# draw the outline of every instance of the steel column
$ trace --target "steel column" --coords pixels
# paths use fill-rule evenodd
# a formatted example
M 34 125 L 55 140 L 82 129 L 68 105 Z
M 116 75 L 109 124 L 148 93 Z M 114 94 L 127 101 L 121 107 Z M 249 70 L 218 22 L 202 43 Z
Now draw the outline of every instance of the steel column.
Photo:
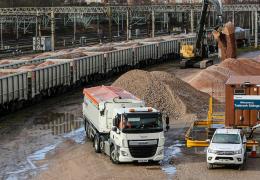
M 252 10 L 251 15 L 251 34 L 253 37 L 254 33 L 254 12 Z
M 235 11 L 233 11 L 232 14 L 232 21 L 235 26 Z
M 127 11 L 127 20 L 126 24 L 127 28 L 126 26 L 127 30 L 127 42 L 129 39 L 129 35 L 130 37 L 129 32 L 129 11 Z
M 195 10 L 191 9 L 191 32 L 194 33 L 194 11 Z
M 51 12 L 51 33 L 52 47 L 52 51 L 56 50 L 55 49 L 55 15 L 53 9 Z
M 77 29 L 76 24 L 76 14 L 74 14 L 74 21 L 73 19 L 74 23 L 73 33 L 74 31 L 73 36 L 73 42 L 75 45 L 76 39 L 76 27 Z
M 3 23 L 1 18 L 0 21 L 0 31 L 1 45 L 1 49 L 3 50 L 4 49 L 3 38 Z
M 156 37 L 155 36 L 155 13 L 156 12 L 152 11 L 152 38 Z
M 120 35 L 120 15 L 118 13 L 118 19 L 117 17 L 118 23 L 118 38 Z
M 255 48 L 258 48 L 258 12 L 256 9 L 255 14 Z
M 110 6 L 109 7 L 108 11 L 109 25 L 109 37 L 111 43 L 112 41 L 112 10 Z

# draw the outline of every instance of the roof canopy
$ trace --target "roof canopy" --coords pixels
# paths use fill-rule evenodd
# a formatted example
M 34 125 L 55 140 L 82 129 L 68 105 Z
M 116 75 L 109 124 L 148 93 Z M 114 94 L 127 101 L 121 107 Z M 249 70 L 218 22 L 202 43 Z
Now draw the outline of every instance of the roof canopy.
M 227 80 L 226 84 L 232 84 L 230 85 L 235 84 L 233 85 L 248 83 L 256 85 L 260 85 L 260 76 L 232 76 Z

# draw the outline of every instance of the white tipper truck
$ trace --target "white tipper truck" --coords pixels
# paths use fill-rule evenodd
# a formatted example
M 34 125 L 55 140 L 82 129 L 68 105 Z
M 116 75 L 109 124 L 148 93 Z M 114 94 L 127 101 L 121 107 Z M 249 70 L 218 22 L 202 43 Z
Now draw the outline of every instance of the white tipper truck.
M 165 141 L 162 117 L 161 113 L 155 109 L 150 107 L 146 107 L 144 102 L 128 92 L 120 88 L 109 86 L 99 86 L 86 89 L 84 89 L 83 115 L 85 124 L 86 136 L 93 141 L 93 146 L 97 154 L 98 153 L 103 153 L 109 156 L 113 163 L 128 162 L 146 162 L 151 161 L 158 162 L 163 159 L 164 153 L 164 145 Z

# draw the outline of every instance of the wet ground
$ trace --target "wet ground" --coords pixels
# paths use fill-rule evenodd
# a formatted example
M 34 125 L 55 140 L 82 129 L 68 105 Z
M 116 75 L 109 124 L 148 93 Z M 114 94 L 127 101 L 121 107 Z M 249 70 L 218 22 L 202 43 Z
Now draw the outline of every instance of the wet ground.
M 66 100 L 62 97 L 47 100 L 44 102 L 35 106 L 22 110 L 12 115 L 1 118 L 0 129 L 1 140 L 0 141 L 0 176 L 4 179 L 15 179 L 19 177 L 19 179 L 26 179 L 34 176 L 39 171 L 47 168 L 47 164 L 39 162 L 45 159 L 46 154 L 53 151 L 57 146 L 68 138 L 75 138 L 70 134 L 82 126 L 81 111 L 81 93 L 77 91 L 66 95 Z M 79 133 L 74 141 L 80 142 L 84 137 L 81 138 Z
M 51 177 L 48 173 L 55 169 L 52 165 L 56 164 L 54 161 L 61 153 L 63 157 L 69 156 L 71 148 L 75 151 L 74 155 L 81 160 L 76 154 L 82 153 L 89 157 L 93 157 L 93 161 L 87 160 L 90 165 L 100 162 L 101 164 L 105 162 L 109 170 L 113 172 L 113 167 L 108 156 L 101 157 L 94 153 L 91 142 L 86 141 L 84 132 L 81 108 L 82 98 L 82 89 L 78 89 L 73 92 L 57 97 L 48 99 L 41 103 L 22 110 L 12 115 L 5 116 L 0 119 L 0 177 L 4 179 L 33 179 L 43 172 L 40 178 L 46 179 L 45 172 Z M 170 162 L 172 156 L 177 156 L 180 152 L 180 146 L 184 146 L 184 141 L 180 144 L 179 139 L 175 132 L 179 132 L 172 129 L 169 133 L 174 139 L 168 140 L 166 144 L 168 148 L 165 151 L 166 155 L 164 160 L 161 165 L 144 166 L 142 169 L 147 171 L 146 175 L 153 177 L 157 177 L 154 173 L 158 174 L 158 177 L 172 176 L 176 171 L 174 166 Z M 147 70 L 155 70 L 175 71 L 177 65 L 167 64 L 163 64 L 159 69 L 154 67 Z M 124 165 L 127 169 L 132 167 L 135 171 L 139 171 L 140 165 Z M 54 179 L 58 178 L 54 176 L 59 174 L 59 179 L 61 179 L 65 173 L 53 173 Z M 122 171 L 121 167 L 115 167 L 114 171 Z M 93 168 L 98 168 L 105 169 L 106 167 L 94 167 Z M 125 177 L 125 174 L 121 174 L 121 177 Z M 86 168 L 83 162 L 82 167 Z M 188 73 L 184 73 L 186 77 Z M 199 70 L 193 70 L 197 72 Z
M 82 103 L 82 89 L 78 89 L 73 92 L 54 98 L 46 100 L 41 103 L 22 110 L 16 113 L 0 118 L 0 179 L 16 180 L 17 179 L 120 179 L 219 179 L 244 179 L 250 177 L 260 177 L 259 159 L 249 159 L 248 170 L 241 173 L 234 169 L 224 169 L 222 168 L 211 171 L 206 170 L 204 149 L 189 149 L 185 148 L 184 133 L 191 123 L 185 121 L 172 123 L 170 131 L 166 135 L 166 140 L 165 157 L 160 165 L 152 164 L 129 164 L 113 165 L 108 157 L 104 155 L 95 153 L 91 142 L 86 141 L 84 130 L 82 126 L 81 101 Z M 178 70 L 174 64 L 165 64 L 158 67 L 149 68 L 149 70 L 163 70 L 175 74 L 188 82 L 195 74 L 201 71 L 197 69 Z

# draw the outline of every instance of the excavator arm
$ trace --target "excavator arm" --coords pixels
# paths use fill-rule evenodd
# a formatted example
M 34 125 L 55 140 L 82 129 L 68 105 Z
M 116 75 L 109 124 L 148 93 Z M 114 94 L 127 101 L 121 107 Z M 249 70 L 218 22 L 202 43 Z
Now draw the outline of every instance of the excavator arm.
M 221 0 L 203 0 L 202 12 L 201 15 L 198 27 L 197 29 L 196 42 L 195 46 L 193 45 L 183 45 L 182 44 L 180 53 L 184 59 L 180 62 L 180 67 L 183 68 L 192 67 L 205 68 L 213 64 L 213 60 L 209 59 L 207 59 L 208 57 L 207 45 L 204 44 L 205 34 L 205 27 L 208 11 L 209 6 L 212 5 L 215 7 L 217 14 L 216 13 L 217 19 L 217 26 L 213 29 L 218 30 L 222 28 L 219 28 L 223 26 L 222 17 L 223 12 L 222 8 L 222 4 Z
M 222 18 L 223 11 L 222 8 L 222 4 L 221 0 L 203 0 L 202 12 L 199 24 L 199 27 L 197 31 L 197 35 L 195 48 L 195 52 L 196 56 L 204 57 L 203 56 L 203 52 L 202 48 L 203 44 L 203 37 L 205 32 L 204 32 L 206 20 L 207 18 L 208 8 L 210 4 L 214 5 L 215 8 L 217 13 L 217 26 L 214 28 L 217 29 L 223 25 Z

